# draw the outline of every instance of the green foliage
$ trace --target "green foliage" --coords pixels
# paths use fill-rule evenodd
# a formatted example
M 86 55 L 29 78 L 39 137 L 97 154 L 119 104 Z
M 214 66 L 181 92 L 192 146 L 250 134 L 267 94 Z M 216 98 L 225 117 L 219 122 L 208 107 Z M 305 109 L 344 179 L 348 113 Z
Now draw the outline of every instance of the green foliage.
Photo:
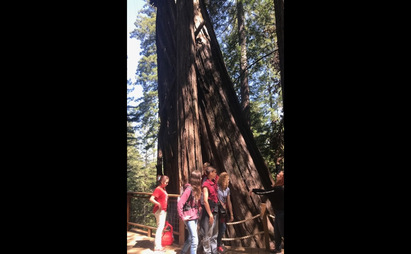
M 251 127 L 258 146 L 265 160 L 268 167 L 273 171 L 275 168 L 275 161 L 278 156 L 283 156 L 284 145 L 283 132 L 284 132 L 282 116 L 282 92 L 280 88 L 280 76 L 278 62 L 277 40 L 275 30 L 275 16 L 273 0 L 251 0 L 249 1 L 243 1 L 247 42 L 248 76 L 248 83 L 250 90 L 250 115 Z M 224 58 L 227 69 L 231 77 L 238 95 L 240 94 L 240 89 L 239 85 L 240 77 L 240 51 L 239 38 L 237 26 L 236 1 L 213 1 L 211 0 L 208 7 Z
M 127 164 L 127 190 L 135 192 L 146 192 L 151 193 L 156 186 L 156 173 L 157 135 L 159 126 L 158 109 L 157 80 L 157 63 L 155 33 L 155 9 L 147 3 L 142 10 L 137 15 L 135 24 L 136 28 L 130 33 L 130 38 L 134 38 L 140 41 L 141 52 L 140 53 L 141 57 L 138 63 L 136 73 L 136 82 L 128 85 L 142 87 L 142 97 L 136 100 L 130 98 L 129 103 L 133 100 L 137 106 L 128 108 L 128 137 Z M 155 218 L 152 212 L 153 205 L 145 198 L 132 198 L 130 214 L 130 221 L 137 222 L 147 225 L 156 226 Z
M 154 162 L 149 164 L 145 164 L 137 148 L 136 135 L 132 128 L 130 123 L 128 123 L 127 141 L 127 190 L 135 192 L 151 192 L 156 186 L 156 171 Z M 147 199 L 137 198 L 131 198 L 130 215 L 130 220 L 133 222 L 139 222 L 146 225 L 156 226 L 155 218 L 152 213 L 152 204 Z
M 154 214 L 152 212 L 153 206 L 151 202 L 149 202 L 147 198 L 132 198 L 130 205 L 131 206 L 130 213 L 130 221 L 133 222 L 137 222 L 140 224 L 156 227 L 156 222 Z
M 129 119 L 135 123 L 135 128 L 138 132 L 139 148 L 144 158 L 145 165 L 150 166 L 155 158 L 156 153 L 157 135 L 159 127 L 158 106 L 158 97 L 157 90 L 158 86 L 157 79 L 157 62 L 155 34 L 156 12 L 153 6 L 146 4 L 142 10 L 140 10 L 136 18 L 135 28 L 130 34 L 130 38 L 135 38 L 140 41 L 141 55 L 137 66 L 136 75 L 136 81 L 134 86 L 141 86 L 143 94 L 141 98 L 137 101 L 137 105 L 130 113 Z

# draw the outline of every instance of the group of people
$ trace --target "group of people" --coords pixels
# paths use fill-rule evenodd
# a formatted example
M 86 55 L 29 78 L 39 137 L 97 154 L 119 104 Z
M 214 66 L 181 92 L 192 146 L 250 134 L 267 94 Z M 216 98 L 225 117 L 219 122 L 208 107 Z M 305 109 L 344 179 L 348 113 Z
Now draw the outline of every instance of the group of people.
M 188 236 L 182 248 L 181 254 L 196 254 L 198 247 L 202 249 L 203 253 L 208 254 L 214 254 L 226 252 L 222 242 L 222 238 L 226 230 L 226 223 L 234 221 L 233 212 L 230 196 L 229 177 L 228 172 L 223 172 L 218 176 L 217 169 L 206 162 L 203 167 L 203 172 L 196 170 L 192 171 L 188 183 L 184 185 L 184 189 L 177 203 L 177 212 L 187 228 Z M 162 232 L 166 221 L 168 197 L 166 190 L 169 180 L 169 176 L 163 175 L 159 177 L 159 183 L 149 200 L 154 204 L 153 211 L 155 215 L 157 223 L 157 230 L 155 236 L 155 242 L 154 251 L 160 252 L 164 251 L 161 241 Z M 275 231 L 275 253 L 281 252 L 281 241 L 284 236 L 283 222 L 284 214 L 283 207 L 274 208 L 276 219 L 282 220 L 275 223 L 274 227 Z M 253 189 L 249 194 L 254 193 L 258 195 L 275 195 L 277 198 L 283 195 L 283 188 L 284 184 L 283 177 L 284 172 L 280 171 L 277 175 L 277 180 L 272 186 L 272 190 Z M 282 191 L 280 186 L 282 181 Z

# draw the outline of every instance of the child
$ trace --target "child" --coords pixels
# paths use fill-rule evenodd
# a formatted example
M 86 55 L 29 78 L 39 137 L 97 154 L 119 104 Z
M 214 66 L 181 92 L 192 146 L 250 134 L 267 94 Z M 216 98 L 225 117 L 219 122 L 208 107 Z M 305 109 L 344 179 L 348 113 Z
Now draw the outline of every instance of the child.
M 177 208 L 179 216 L 184 222 L 188 230 L 189 235 L 185 242 L 181 253 L 186 254 L 184 253 L 197 254 L 198 241 L 197 226 L 199 215 L 200 202 L 201 192 L 201 172 L 198 170 L 193 170 L 189 182 L 183 187 L 185 188 L 177 204 Z M 190 250 L 190 252 L 187 251 Z
M 217 222 L 218 218 L 218 209 L 217 184 L 215 179 L 217 175 L 217 171 L 213 166 L 208 166 L 205 171 L 207 177 L 203 183 L 202 188 L 203 192 L 202 197 L 203 200 L 201 217 L 200 222 L 200 233 L 203 238 L 202 243 L 203 249 L 205 254 L 217 253 L 217 246 L 218 224 Z
M 154 204 L 153 210 L 156 220 L 157 224 L 157 228 L 155 236 L 155 244 L 154 251 L 165 251 L 161 244 L 161 239 L 163 231 L 165 224 L 167 214 L 168 194 L 165 189 L 169 182 L 169 177 L 162 174 L 159 178 L 159 185 L 155 189 L 152 195 L 149 200 Z
M 227 219 L 231 223 L 233 220 L 233 214 L 232 205 L 230 197 L 230 188 L 228 187 L 229 183 L 229 177 L 227 171 L 220 174 L 218 181 L 218 198 L 221 205 L 219 212 L 219 221 L 217 243 L 218 248 L 217 249 L 219 253 L 223 253 L 224 251 L 223 245 L 221 240 L 225 232 Z

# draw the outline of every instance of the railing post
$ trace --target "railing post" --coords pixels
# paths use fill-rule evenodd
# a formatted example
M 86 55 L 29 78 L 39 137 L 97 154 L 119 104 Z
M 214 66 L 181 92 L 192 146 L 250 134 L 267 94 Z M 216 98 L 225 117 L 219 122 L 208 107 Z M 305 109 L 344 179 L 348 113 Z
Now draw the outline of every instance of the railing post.
M 185 225 L 182 219 L 180 217 L 179 219 L 179 245 L 182 246 L 184 244 L 185 240 Z
M 266 203 L 261 203 L 261 217 L 263 222 L 264 234 L 264 239 L 267 252 L 268 251 L 270 250 L 269 236 L 268 227 L 267 222 L 268 224 L 268 218 L 267 214 Z
M 127 231 L 129 230 L 130 214 L 130 205 L 131 197 L 131 193 L 127 193 Z

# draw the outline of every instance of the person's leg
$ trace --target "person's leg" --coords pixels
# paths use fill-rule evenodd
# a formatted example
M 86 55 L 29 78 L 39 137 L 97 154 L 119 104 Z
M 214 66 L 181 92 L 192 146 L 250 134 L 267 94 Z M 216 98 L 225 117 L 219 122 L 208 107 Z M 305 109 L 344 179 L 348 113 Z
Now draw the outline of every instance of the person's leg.
M 277 226 L 278 224 L 279 233 L 283 241 L 284 241 L 284 210 L 280 211 L 277 211 L 277 215 L 276 216 L 278 219 Z M 281 248 L 281 239 L 280 241 L 280 250 Z
M 166 211 L 162 210 L 160 211 L 158 210 L 155 215 L 156 215 L 157 221 L 157 228 L 155 238 L 155 250 L 161 250 L 162 248 L 161 242 L 162 234 L 165 225 L 166 217 Z
M 284 237 L 284 211 L 277 211 L 275 212 L 274 229 L 274 235 L 275 249 L 281 251 L 281 245 L 282 237 Z
M 190 232 L 189 228 L 187 224 L 187 221 L 184 221 L 184 223 L 186 227 L 188 230 L 188 236 L 184 243 L 184 244 L 181 251 L 182 254 L 187 254 L 187 252 L 191 246 L 191 230 Z
M 158 239 L 157 241 L 157 236 L 160 234 L 158 233 L 160 228 L 159 225 L 160 220 L 159 216 L 160 218 L 160 212 L 162 211 L 158 210 L 154 213 L 156 220 L 157 228 L 155 236 L 154 247 L 154 249 L 158 249 L 156 248 L 161 247 L 157 245 Z
M 197 220 L 191 220 L 187 222 L 188 227 L 189 235 L 191 239 L 190 244 L 191 242 L 190 250 L 190 254 L 196 254 L 197 252 L 198 243 L 197 226 Z
M 274 221 L 274 239 L 275 249 L 276 251 L 281 250 L 281 237 L 279 229 L 277 217 L 276 217 Z
M 217 248 L 218 247 L 222 246 L 222 242 L 221 240 L 226 230 L 226 225 L 225 218 L 220 218 L 218 228 L 217 244 Z
M 209 223 L 209 217 L 207 212 L 204 212 L 201 221 L 201 227 L 202 239 L 203 253 L 207 254 L 211 254 L 212 252 L 211 253 L 210 239 L 212 235 L 211 227 Z
M 204 211 L 205 209 L 203 205 L 202 208 L 200 212 L 198 221 L 197 225 L 198 233 L 198 242 L 197 251 L 199 254 L 203 254 L 203 250 L 202 241 L 204 237 L 204 230 L 202 224 L 202 222 L 204 214 Z
M 211 253 L 216 254 L 217 254 L 217 245 L 218 227 L 218 223 L 219 225 L 218 219 L 219 215 L 218 217 L 217 213 L 213 213 L 214 219 L 214 221 L 210 229 L 209 230 L 211 233 L 210 239 L 210 243 Z

